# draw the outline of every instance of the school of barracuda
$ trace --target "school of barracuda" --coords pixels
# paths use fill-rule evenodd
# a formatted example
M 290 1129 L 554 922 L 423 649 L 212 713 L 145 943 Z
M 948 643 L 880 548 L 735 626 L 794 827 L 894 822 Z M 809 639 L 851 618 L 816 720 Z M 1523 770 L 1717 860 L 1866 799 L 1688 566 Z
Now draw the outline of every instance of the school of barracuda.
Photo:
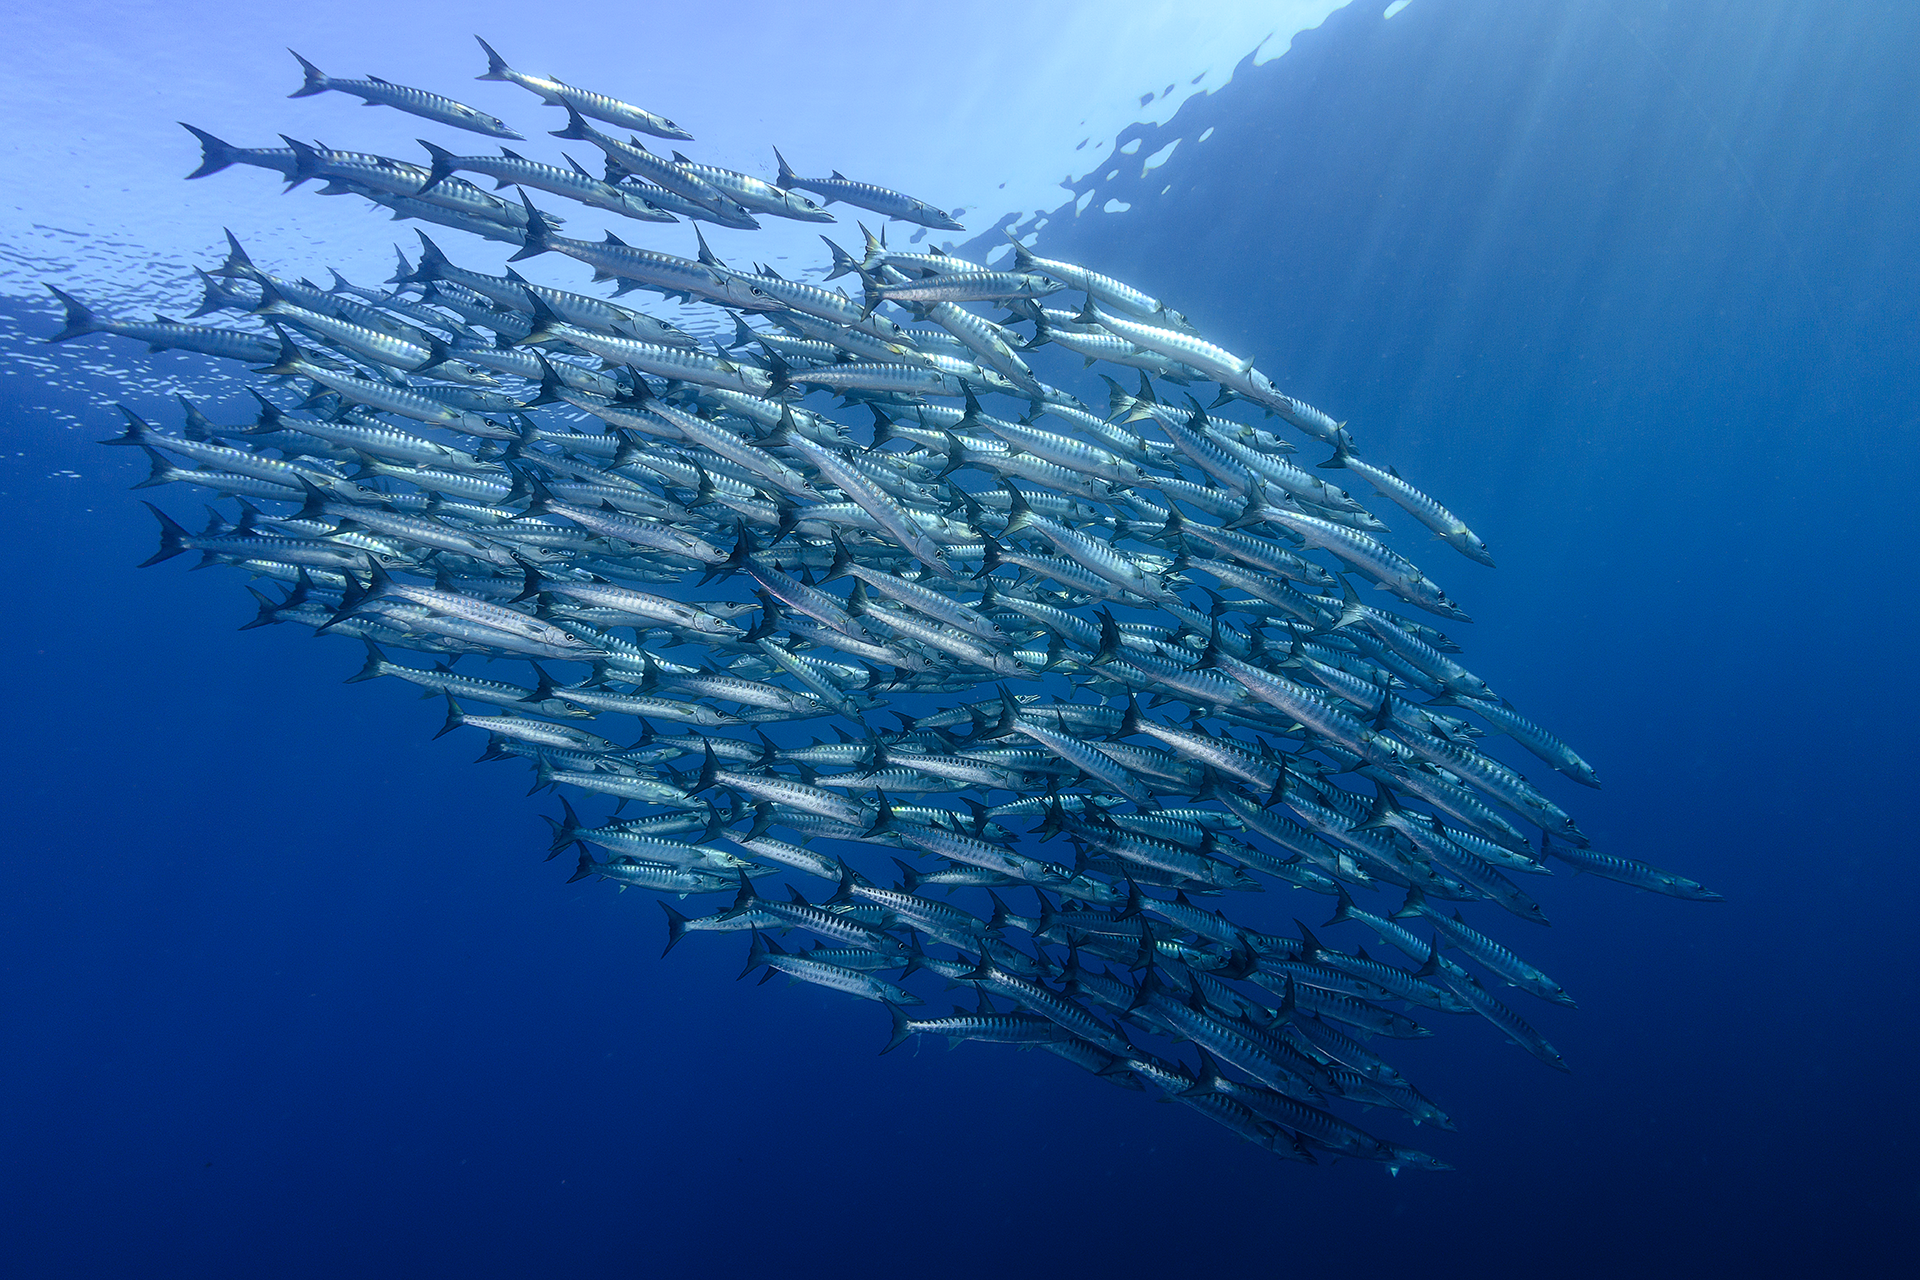
M 1441 1161 L 1355 1124 L 1360 1110 L 1450 1129 L 1452 1123 L 1380 1051 L 1452 1015 L 1480 1017 L 1551 1068 L 1567 1069 L 1509 992 L 1571 1007 L 1569 993 L 1458 910 L 1548 921 L 1522 885 L 1554 864 L 1675 897 L 1718 899 L 1684 877 L 1595 850 L 1560 805 L 1487 747 L 1497 735 L 1578 784 L 1599 785 L 1579 754 L 1496 695 L 1434 623 L 1471 621 L 1431 577 L 1383 541 L 1388 527 L 1342 482 L 1358 479 L 1468 561 L 1494 563 L 1468 525 L 1390 468 L 1364 461 L 1343 423 L 1283 393 L 1246 358 L 1206 341 L 1178 311 L 1124 283 L 1016 245 L 1004 271 L 945 254 L 896 252 L 866 228 L 860 257 L 832 241 L 833 269 L 861 294 L 726 267 L 698 236 L 697 258 L 569 236 L 529 192 L 641 221 L 756 227 L 763 216 L 832 222 L 834 203 L 935 229 L 961 229 L 941 208 L 864 181 L 802 178 L 779 156 L 774 182 L 654 152 L 637 137 L 692 138 L 657 112 L 512 68 L 482 40 L 489 71 L 567 113 L 557 134 L 602 152 L 605 172 L 425 143 L 425 163 L 304 144 L 245 150 L 197 129 L 204 176 L 238 164 L 365 197 L 401 216 L 580 261 L 601 281 L 724 309 L 734 341 L 706 350 L 685 330 L 616 301 L 461 268 L 426 234 L 386 290 L 271 276 L 234 239 L 197 312 L 253 315 L 255 327 L 104 320 L 67 294 L 65 339 L 96 331 L 265 366 L 253 420 L 219 425 L 188 401 L 177 432 L 126 414 L 120 437 L 152 460 L 145 486 L 188 485 L 233 504 L 197 534 L 160 511 L 160 561 L 189 551 L 282 585 L 248 626 L 294 623 L 364 644 L 362 680 L 391 676 L 446 702 L 446 726 L 485 734 L 484 760 L 521 760 L 539 788 L 613 799 L 613 816 L 589 826 L 563 797 L 549 855 L 578 850 L 576 874 L 661 894 L 669 950 L 690 933 L 748 935 L 747 972 L 780 973 L 878 1003 L 892 1021 L 886 1051 L 920 1035 L 1041 1048 L 1113 1084 L 1156 1091 L 1284 1158 L 1446 1169 Z M 519 140 L 498 117 L 385 79 L 332 79 L 303 59 L 303 96 L 336 89 L 455 128 Z M 1027 356 L 1048 346 L 1115 367 L 1105 415 L 1043 379 Z M 1262 889 L 1303 891 L 1275 914 L 1325 921 L 1267 933 L 1232 919 L 1233 904 Z M 923 1018 L 914 981 L 973 989 L 975 1006 Z M 456 667 L 467 655 L 527 663 L 519 681 Z M 520 190 L 511 201 L 455 176 L 464 171 Z M 837 395 L 847 417 L 803 405 Z

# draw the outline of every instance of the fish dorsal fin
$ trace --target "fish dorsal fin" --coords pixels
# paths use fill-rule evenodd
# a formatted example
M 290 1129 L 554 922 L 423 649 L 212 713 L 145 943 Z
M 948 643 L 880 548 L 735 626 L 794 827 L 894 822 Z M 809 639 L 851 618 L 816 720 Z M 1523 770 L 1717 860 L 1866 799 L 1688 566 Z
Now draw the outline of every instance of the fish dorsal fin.
M 839 170 L 833 170 L 831 173 L 831 177 L 836 180 L 843 181 L 849 181 Z

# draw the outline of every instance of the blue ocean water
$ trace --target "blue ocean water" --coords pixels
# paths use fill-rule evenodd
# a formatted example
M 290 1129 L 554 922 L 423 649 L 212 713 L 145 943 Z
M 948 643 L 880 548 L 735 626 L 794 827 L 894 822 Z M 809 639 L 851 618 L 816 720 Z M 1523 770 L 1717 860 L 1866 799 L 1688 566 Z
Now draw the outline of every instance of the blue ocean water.
M 17 1275 L 626 1274 L 1204 1275 L 1813 1274 L 1898 1267 L 1916 1215 L 1911 836 L 1914 432 L 1919 110 L 1906 83 L 1920 21 L 1902 5 L 1418 0 L 1390 20 L 1356 4 L 1142 138 L 1139 157 L 1184 139 L 1163 167 L 1095 174 L 1089 211 L 1049 218 L 1039 251 L 1096 265 L 1169 299 L 1467 516 L 1500 557 L 1499 571 L 1424 557 L 1479 621 L 1464 638 L 1476 669 L 1597 764 L 1606 790 L 1554 789 L 1603 849 L 1697 876 L 1729 901 L 1693 905 L 1563 875 L 1539 891 L 1554 927 L 1502 932 L 1580 998 L 1579 1011 L 1526 1008 L 1575 1068 L 1555 1075 L 1479 1024 L 1449 1025 L 1395 1060 L 1458 1119 L 1459 1134 L 1396 1130 L 1460 1168 L 1390 1180 L 1376 1165 L 1285 1165 L 1177 1108 L 1107 1087 L 1044 1055 L 930 1044 L 878 1059 L 886 1022 L 873 1007 L 811 988 L 735 983 L 736 940 L 693 939 L 662 960 L 660 913 L 643 895 L 564 881 L 518 771 L 473 765 L 463 737 L 428 741 L 441 712 L 386 681 L 342 688 L 359 651 L 284 627 L 235 634 L 253 609 L 231 574 L 129 568 L 151 549 L 151 519 L 121 490 L 144 466 L 86 442 L 110 434 L 75 356 L 65 387 L 16 360 L 0 370 L 7 427 L 0 524 L 14 558 L 4 765 L 11 817 L 0 929 L 9 1034 L 0 1069 L 8 1270 Z M 53 327 L 39 305 L 14 310 L 29 333 Z M 63 411 L 98 427 L 49 428 Z

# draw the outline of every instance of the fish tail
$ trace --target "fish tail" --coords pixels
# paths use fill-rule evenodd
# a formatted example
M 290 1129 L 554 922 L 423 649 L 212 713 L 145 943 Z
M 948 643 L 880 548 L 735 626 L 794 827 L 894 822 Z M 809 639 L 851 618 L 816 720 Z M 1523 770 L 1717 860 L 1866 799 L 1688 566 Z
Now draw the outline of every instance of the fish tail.
M 918 889 L 924 880 L 924 876 L 899 858 L 893 858 L 894 863 L 901 873 L 901 888 L 908 893 L 917 893 Z
M 735 313 L 733 317 L 736 331 L 734 340 L 726 345 L 726 350 L 735 350 L 752 344 L 758 340 L 758 335 L 751 327 L 747 325 L 739 314 Z
M 524 232 L 525 246 L 509 258 L 510 263 L 550 251 L 552 247 L 553 226 L 548 217 L 533 205 L 525 190 L 521 189 L 521 197 L 527 216 L 527 222 Z
M 383 652 L 373 640 L 363 638 L 367 651 L 366 661 L 361 670 L 346 679 L 343 683 L 354 683 L 374 679 L 383 674 L 386 660 Z
M 900 1007 L 888 1001 L 886 1005 L 892 1020 L 891 1038 L 879 1053 L 883 1056 L 897 1048 L 907 1040 L 912 1034 L 908 1019 Z
M 895 829 L 896 817 L 893 807 L 884 792 L 876 791 L 875 817 L 865 834 L 874 835 Z
M 1005 233 L 1012 245 L 1014 253 L 1014 260 L 1013 271 L 1023 273 L 1031 271 L 1035 260 L 1034 256 L 1015 234 L 1011 228 L 1006 228 Z
M 593 874 L 597 865 L 591 855 L 583 850 L 581 854 L 575 871 L 566 883 L 573 883 L 586 878 Z
M 229 247 L 227 257 L 219 267 L 210 273 L 215 276 L 227 278 L 257 279 L 261 274 L 232 231 L 228 228 L 225 232 Z
M 532 796 L 543 790 L 557 790 L 558 782 L 552 764 L 543 756 L 536 761 L 535 768 L 536 779 L 526 795 Z M 566 847 L 562 844 L 553 846 L 547 856 L 549 861 Z M 548 823 L 553 826 L 557 838 L 560 829 L 553 819 L 547 818 Z
M 420 238 L 420 259 L 411 275 L 403 280 L 388 280 L 388 284 L 423 284 L 428 280 L 437 280 L 447 265 L 447 256 L 438 245 L 427 238 L 425 230 L 415 230 L 414 234 Z
M 772 381 L 770 395 L 778 395 L 792 386 L 793 367 L 775 351 L 764 350 L 766 367 Z M 783 410 L 782 420 L 772 436 L 765 443 L 777 445 L 790 433 L 796 433 L 790 410 Z
M 196 179 L 221 171 L 239 160 L 241 151 L 208 132 L 191 125 L 180 122 L 200 143 L 202 148 L 201 164 L 186 178 Z
M 287 96 L 291 98 L 309 96 L 326 91 L 331 87 L 328 77 L 310 62 L 290 48 L 288 52 L 292 54 L 301 65 L 305 79 L 301 88 Z
M 258 604 L 256 616 L 236 629 L 243 631 L 276 624 L 280 621 L 277 614 L 284 606 L 284 602 L 277 602 L 256 589 L 249 586 L 248 591 L 254 596 Z
M 666 914 L 668 927 L 667 941 L 662 953 L 662 957 L 670 952 L 681 940 L 687 932 L 688 917 L 663 900 L 659 904 Z
M 482 38 L 476 35 L 475 38 L 487 56 L 489 64 L 487 72 L 474 77 L 478 80 L 511 81 L 511 69 L 502 57 Z
M 454 173 L 454 163 L 457 158 L 450 151 L 424 139 L 415 139 L 431 156 L 430 174 L 428 179 L 415 194 L 417 198 L 436 186 Z
M 982 533 L 983 548 L 981 569 L 974 575 L 976 579 L 988 576 L 1002 563 L 1002 548 L 995 539 Z
M 832 535 L 833 555 L 828 570 L 819 581 L 823 583 L 832 581 L 845 575 L 852 565 L 852 557 L 843 540 L 836 533 Z
M 1101 627 L 1098 651 L 1088 665 L 1099 666 L 1115 660 L 1120 656 L 1122 644 L 1117 622 L 1110 610 L 1103 609 L 1101 613 Z
M 47 342 L 56 342 L 101 331 L 101 325 L 96 315 L 85 305 L 67 293 L 51 285 L 46 285 L 65 308 L 64 326 L 59 332 L 48 338 Z
M 765 964 L 771 955 L 782 953 L 778 947 L 769 940 L 760 929 L 752 930 L 748 960 L 739 977 L 744 978 L 755 969 Z M 770 968 L 768 976 L 773 976 Z
M 179 476 L 184 474 L 162 455 L 148 445 L 141 445 L 149 457 L 151 468 L 148 477 L 131 486 L 132 490 L 158 486 L 173 482 Z
M 776 157 L 778 171 L 775 185 L 785 189 L 800 180 L 799 175 L 795 173 L 775 146 L 773 150 Z
M 189 536 L 188 531 L 152 503 L 144 503 L 160 523 L 160 543 L 157 552 L 136 567 L 148 567 L 181 554 L 187 550 L 186 541 Z
M 1010 495 L 1010 516 L 1000 536 L 1004 538 L 1031 525 L 1033 518 L 1033 513 L 1025 497 L 1017 487 L 1009 483 L 1002 485 Z
M 295 177 L 290 185 L 294 185 L 319 175 L 323 162 L 319 152 L 316 148 L 282 133 L 281 137 L 295 155 Z
M 560 130 L 550 131 L 551 136 L 569 140 L 588 140 L 593 132 L 584 117 L 569 103 L 564 104 L 568 112 L 568 125 Z
M 280 347 L 274 362 L 269 368 L 259 371 L 262 375 L 275 376 L 291 376 L 299 373 L 302 360 L 302 355 L 297 345 L 285 329 L 276 323 L 274 328 L 279 337 Z
M 1036 307 L 1032 318 L 1035 324 L 1035 332 L 1033 337 L 1021 345 L 1020 350 L 1032 351 L 1053 341 L 1053 332 L 1043 311 Z M 1093 357 L 1088 357 L 1088 364 L 1093 363 Z
M 860 272 L 863 266 L 861 262 L 857 261 L 846 251 L 823 234 L 820 238 L 827 244 L 832 256 L 832 269 L 824 279 L 830 280 L 846 274 Z
M 445 735 L 460 727 L 464 719 L 464 714 L 459 704 L 449 692 L 446 696 L 448 710 L 446 719 L 441 728 L 435 735 L 435 739 Z
M 217 281 L 211 274 L 200 268 L 194 268 L 201 282 L 203 291 L 202 301 L 195 309 L 187 313 L 187 319 L 194 319 L 223 310 L 235 305 L 235 301 L 228 290 Z
M 259 282 L 261 293 L 259 301 L 251 310 L 251 314 L 258 316 L 274 314 L 288 305 L 284 296 L 271 280 L 263 279 Z
M 1343 438 L 1334 440 L 1335 454 L 1325 461 L 1316 465 L 1320 469 L 1343 469 L 1347 467 L 1352 456 L 1348 441 Z
M 384 283 L 391 284 L 401 284 L 413 282 L 415 278 L 415 268 L 410 264 L 397 243 L 394 247 L 396 258 L 396 272 Z

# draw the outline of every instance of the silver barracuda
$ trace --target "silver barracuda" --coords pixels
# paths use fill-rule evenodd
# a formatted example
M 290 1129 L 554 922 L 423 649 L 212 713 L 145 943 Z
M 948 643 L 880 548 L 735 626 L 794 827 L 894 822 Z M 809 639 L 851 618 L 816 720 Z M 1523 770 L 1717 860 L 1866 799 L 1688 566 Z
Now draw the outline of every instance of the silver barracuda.
M 548 252 L 559 252 L 593 267 L 596 281 L 617 278 L 667 294 L 732 302 L 748 309 L 772 309 L 780 304 L 762 295 L 757 299 L 750 284 L 735 281 L 693 260 L 631 246 L 609 232 L 602 242 L 584 241 L 558 235 L 554 223 L 534 206 L 522 191 L 522 202 L 528 215 L 523 248 L 509 260 L 516 261 Z
M 1031 273 L 982 271 L 957 272 L 894 284 L 880 284 L 868 289 L 869 300 L 929 304 L 1038 298 L 1048 296 L 1064 287 L 1057 282 Z
M 1048 275 L 1066 287 L 1084 292 L 1091 300 L 1127 314 L 1151 321 L 1156 320 L 1170 327 L 1183 330 L 1189 327 L 1185 317 L 1167 308 L 1165 304 L 1128 284 L 1084 267 L 1062 261 L 1038 257 L 1026 246 L 1011 236 L 1015 257 L 1014 268 L 1017 273 Z
M 149 351 L 184 350 L 218 357 L 251 362 L 273 360 L 280 347 L 273 338 L 258 333 L 158 319 L 151 322 L 104 320 L 72 295 L 48 285 L 66 309 L 66 323 L 60 331 L 46 339 L 54 343 L 94 333 L 106 333 L 147 343 Z
M 883 214 L 888 217 L 937 229 L 964 230 L 963 226 L 941 210 L 923 201 L 900 192 L 846 178 L 836 170 L 827 178 L 804 179 L 794 172 L 776 148 L 774 152 L 778 167 L 777 187 L 788 190 L 804 190 L 820 196 L 828 203 L 842 202 Z
M 1433 1034 L 1400 1008 L 1483 1017 L 1549 1067 L 1565 1062 L 1496 992 L 1503 983 L 1567 1007 L 1567 993 L 1502 939 L 1509 916 L 1538 926 L 1595 878 L 1697 902 L 1720 898 L 1688 876 L 1590 848 L 1568 809 L 1596 771 L 1543 721 L 1493 693 L 1514 683 L 1420 617 L 1468 618 L 1423 570 L 1413 532 L 1491 566 L 1484 542 L 1434 494 L 1364 454 L 1343 422 L 1278 388 L 1236 345 L 1173 309 L 1183 267 L 1162 253 L 1148 290 L 1072 260 L 1043 222 L 995 270 L 982 243 L 889 245 L 865 226 L 858 256 L 828 240 L 820 266 L 742 247 L 767 216 L 829 222 L 836 202 L 951 233 L 960 213 L 848 177 L 802 178 L 779 157 L 772 182 L 719 164 L 733 149 L 682 155 L 594 127 L 685 141 L 687 131 L 633 103 L 516 70 L 485 44 L 487 73 L 567 112 L 559 136 L 591 143 L 606 161 L 591 172 L 546 139 L 488 156 L 421 139 L 429 164 L 302 141 L 244 149 L 196 128 L 200 178 L 238 164 L 434 227 L 383 288 L 358 287 L 322 263 L 261 269 L 229 231 L 225 260 L 201 264 L 194 320 L 119 321 L 131 306 L 109 295 L 98 313 L 57 280 L 56 341 L 96 332 L 183 354 L 164 374 L 126 373 L 128 483 L 211 502 L 205 526 L 160 512 L 159 564 L 185 555 L 256 578 L 244 629 L 295 625 L 355 646 L 356 682 L 400 681 L 437 700 L 517 785 L 562 796 L 548 855 L 582 850 L 573 878 L 660 896 L 676 955 L 729 943 L 760 968 L 889 1006 L 890 1050 L 919 1035 L 1046 1049 L 1100 1080 L 1158 1091 L 1265 1151 L 1301 1164 L 1344 1156 L 1395 1171 L 1447 1166 L 1372 1130 L 1361 1109 L 1450 1130 L 1453 1121 L 1405 1077 L 1397 1042 Z M 479 269 L 449 234 L 582 261 L 605 288 L 569 290 Z M 472 107 L 380 80 L 337 81 L 311 69 L 307 92 L 337 89 L 458 128 L 520 136 Z M 535 202 L 565 200 L 605 219 L 696 223 L 685 252 L 573 235 Z M 231 364 L 157 430 L 196 354 L 245 363 L 303 397 L 213 404 L 247 376 Z M 973 988 L 981 1004 L 943 1018 L 909 1013 L 947 982 Z M 1299 890 L 1334 907 L 1260 916 L 1244 895 Z M 1367 483 L 1350 490 L 1293 456 L 1316 441 Z M 1090 361 L 1137 369 L 1137 392 L 1095 380 Z M 727 226 L 729 266 L 708 245 L 704 224 Z M 1297 912 L 1324 935 L 1264 931 Z M 1472 458 L 1472 422 L 1449 438 Z
M 1343 468 L 1353 470 L 1367 479 L 1376 490 L 1412 515 L 1441 539 L 1467 557 L 1490 568 L 1495 565 L 1486 544 L 1451 511 L 1407 482 L 1391 466 L 1383 469 L 1359 459 L 1343 441 L 1337 444 L 1334 456 L 1319 466 L 1326 468 Z
M 679 167 L 726 194 L 738 205 L 751 213 L 764 213 L 803 221 L 830 222 L 835 220 L 833 215 L 798 192 L 786 190 L 748 174 L 695 162 L 676 151 L 671 158 Z
M 288 96 L 298 98 L 333 90 L 361 97 L 367 105 L 386 105 L 420 117 L 474 132 L 511 139 L 520 139 L 523 135 L 511 129 L 500 119 L 439 94 L 395 84 L 377 77 L 355 80 L 327 76 L 298 53 L 293 53 L 304 73 L 304 85 Z
M 556 137 L 586 141 L 598 148 L 614 163 L 627 172 L 715 214 L 737 218 L 755 226 L 746 210 L 719 188 L 672 161 L 655 155 L 636 141 L 624 143 L 593 128 L 573 105 L 562 102 L 570 113 L 567 128 L 551 132 Z
M 667 139 L 692 140 L 693 136 L 664 116 L 596 92 L 581 89 L 547 77 L 532 76 L 514 69 L 482 38 L 475 36 L 488 59 L 488 70 L 475 78 L 513 83 L 538 95 L 546 104 L 568 107 L 584 116 Z
M 524 186 L 575 200 L 587 206 L 643 221 L 671 222 L 673 216 L 651 205 L 633 191 L 596 178 L 576 165 L 564 168 L 534 161 L 504 147 L 498 157 L 460 155 L 420 138 L 419 143 L 430 155 L 429 179 L 416 195 L 423 197 L 456 172 L 475 172 L 495 179 L 497 189 L 512 185 Z

